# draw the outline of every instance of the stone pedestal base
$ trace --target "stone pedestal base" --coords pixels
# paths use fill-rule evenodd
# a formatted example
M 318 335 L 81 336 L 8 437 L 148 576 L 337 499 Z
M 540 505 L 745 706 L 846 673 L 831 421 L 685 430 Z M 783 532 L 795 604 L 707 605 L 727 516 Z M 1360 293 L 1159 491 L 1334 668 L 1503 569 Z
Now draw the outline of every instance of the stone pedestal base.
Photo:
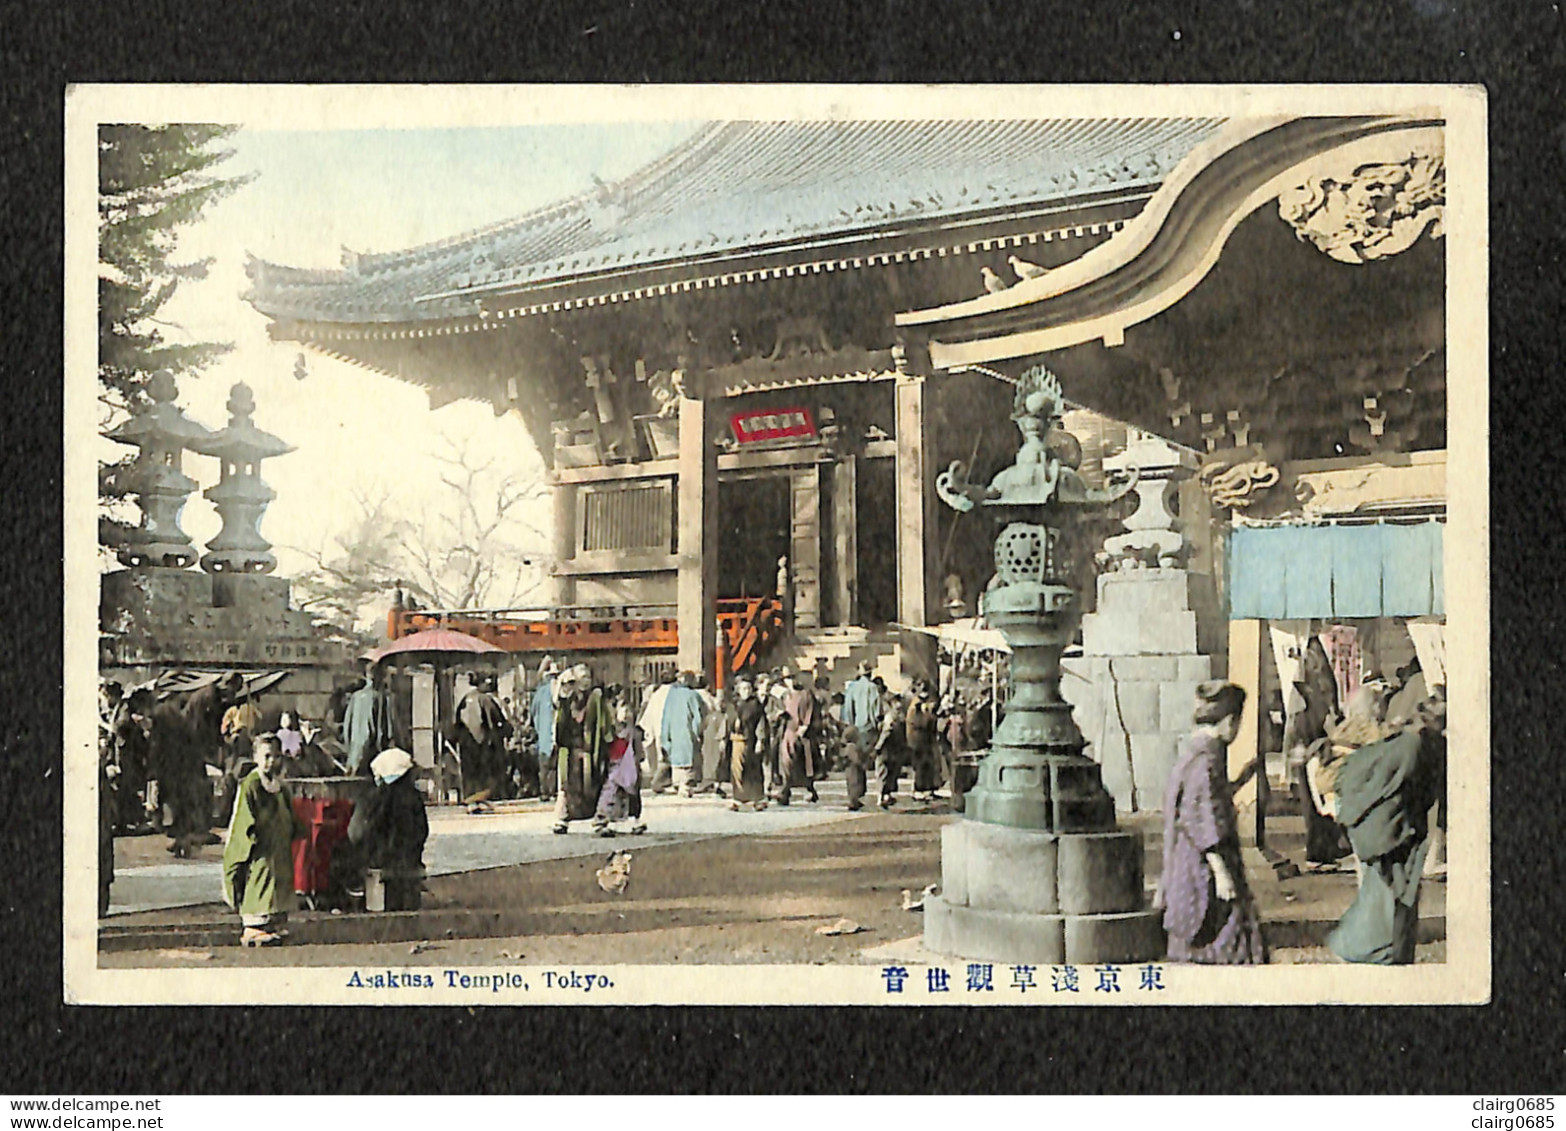
M 210 607 L 213 603 L 213 580 L 210 575 L 194 570 L 154 568 L 116 570 L 102 576 L 100 588 L 100 624 L 104 631 L 125 632 L 139 626 L 149 626 L 162 629 L 189 627 L 194 610 Z
M 1206 607 L 1205 582 L 1181 568 L 1138 569 L 1101 575 L 1098 582 L 1098 611 L 1083 618 L 1084 655 L 1063 661 L 1062 694 L 1071 704 L 1092 756 L 1102 768 L 1102 781 L 1122 811 L 1160 808 L 1181 736 L 1190 732 L 1196 685 L 1212 677 L 1212 661 L 1201 639 L 1201 618 L 1195 610 Z
M 1160 912 L 1144 909 L 1142 845 L 1139 834 L 1117 830 L 1065 834 L 1013 828 L 962 820 L 942 829 L 942 892 L 925 900 L 925 946 L 934 952 L 969 958 L 1048 964 L 1094 964 L 1153 960 L 1165 952 Z

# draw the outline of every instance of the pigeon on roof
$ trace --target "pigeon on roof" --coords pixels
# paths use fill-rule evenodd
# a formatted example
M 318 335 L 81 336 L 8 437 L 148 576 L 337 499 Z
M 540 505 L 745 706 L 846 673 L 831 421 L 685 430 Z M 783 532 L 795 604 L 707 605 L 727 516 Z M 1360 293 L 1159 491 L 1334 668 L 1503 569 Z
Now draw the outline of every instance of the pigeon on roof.
M 988 266 L 982 266 L 981 271 L 985 289 L 989 293 L 998 293 L 1008 288 L 1008 284 L 1003 280 Z
M 1049 269 L 1041 265 L 1021 259 L 1017 255 L 1013 255 L 1008 258 L 1008 263 L 1012 268 L 1019 280 L 1025 280 L 1038 278 L 1048 273 Z

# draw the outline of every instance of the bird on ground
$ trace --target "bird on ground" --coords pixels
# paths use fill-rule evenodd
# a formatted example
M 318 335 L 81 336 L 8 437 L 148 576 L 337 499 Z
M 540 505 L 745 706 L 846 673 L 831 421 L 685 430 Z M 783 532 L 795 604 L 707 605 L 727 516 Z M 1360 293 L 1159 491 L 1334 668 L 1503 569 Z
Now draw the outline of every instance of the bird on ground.
M 1008 284 L 1003 280 L 988 266 L 981 267 L 981 273 L 986 291 L 990 293 L 997 293 L 1007 289 Z
M 1038 278 L 1048 273 L 1049 269 L 1041 265 L 1021 259 L 1014 254 L 1007 259 L 1009 264 L 1019 280 L 1026 280 Z
M 609 854 L 604 866 L 598 869 L 595 874 L 599 885 L 607 894 L 624 894 L 629 881 L 632 854 L 623 850 Z

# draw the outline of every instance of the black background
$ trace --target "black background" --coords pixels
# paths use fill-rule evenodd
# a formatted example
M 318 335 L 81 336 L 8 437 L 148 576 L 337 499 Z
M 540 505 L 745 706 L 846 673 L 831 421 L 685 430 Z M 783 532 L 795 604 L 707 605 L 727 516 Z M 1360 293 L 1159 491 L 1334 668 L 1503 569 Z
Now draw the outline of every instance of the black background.
M 155 1 L 118 5 L 0 5 L 0 381 L 0 476 L 5 546 L 0 639 L 0 803 L 6 852 L 0 865 L 1 1092 L 552 1091 L 1279 1091 L 1566 1092 L 1561 854 L 1562 749 L 1558 744 L 1563 562 L 1560 520 L 1562 166 L 1566 159 L 1562 16 L 1556 3 L 1467 0 L 1370 0 L 1352 5 L 1194 2 L 885 4 L 344 3 L 182 4 Z M 1490 105 L 1494 1004 L 1477 1008 L 1091 1009 L 576 1009 L 94 1008 L 62 1005 L 60 875 L 62 114 L 65 86 L 71 82 L 765 81 L 908 82 L 1482 82 Z M 1353 1117 L 1325 1100 L 1324 1124 Z M 1230 1118 L 1266 1120 L 1265 1109 L 1235 1109 Z

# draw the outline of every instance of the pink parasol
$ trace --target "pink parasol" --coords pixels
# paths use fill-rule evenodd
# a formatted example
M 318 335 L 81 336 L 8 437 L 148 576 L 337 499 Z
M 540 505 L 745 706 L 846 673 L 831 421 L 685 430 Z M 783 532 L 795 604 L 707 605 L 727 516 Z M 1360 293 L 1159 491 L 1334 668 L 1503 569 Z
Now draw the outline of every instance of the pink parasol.
M 452 658 L 462 655 L 506 655 L 503 650 L 475 636 L 445 628 L 434 628 L 412 633 L 371 651 L 365 657 L 375 664 L 395 655 L 419 656 L 431 660 L 439 658 Z

